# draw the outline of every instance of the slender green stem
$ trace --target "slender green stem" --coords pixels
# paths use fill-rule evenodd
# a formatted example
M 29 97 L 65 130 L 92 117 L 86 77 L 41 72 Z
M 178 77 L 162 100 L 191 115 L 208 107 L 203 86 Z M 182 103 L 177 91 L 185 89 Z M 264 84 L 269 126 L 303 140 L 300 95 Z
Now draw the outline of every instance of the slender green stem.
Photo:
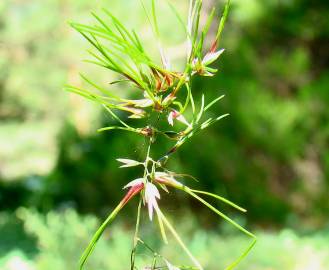
M 135 230 L 133 244 L 133 248 L 131 254 L 131 270 L 134 270 L 135 264 L 136 250 L 138 243 L 138 238 L 139 240 L 138 234 L 139 236 L 140 221 L 141 213 L 142 197 L 140 196 L 139 202 L 137 210 L 137 216 Z
M 152 263 L 151 270 L 155 270 L 156 268 L 157 258 L 157 254 L 154 254 L 154 257 Z
M 224 202 L 229 205 L 233 207 L 242 212 L 246 212 L 247 210 L 239 206 L 223 197 L 220 196 L 212 193 L 198 190 L 191 189 L 191 191 L 193 191 L 195 193 L 203 194 L 208 196 L 213 197 Z
M 125 127 L 129 129 L 134 129 L 131 127 L 119 118 L 108 106 L 104 105 L 103 106 L 113 117 L 115 119 L 119 122 Z
M 96 131 L 100 132 L 112 130 L 122 130 L 136 133 L 141 134 L 141 130 L 139 129 L 131 128 L 116 126 L 111 126 L 109 127 L 101 128 Z
M 253 241 L 252 242 L 243 253 L 240 257 L 227 267 L 226 266 L 225 270 L 231 270 L 235 268 L 249 253 L 253 247 L 254 247 L 257 241 L 257 239 L 254 235 L 253 237 Z
M 141 194 L 140 196 L 139 202 L 137 210 L 137 216 L 135 230 L 133 243 L 133 247 L 131 253 L 131 270 L 133 270 L 135 269 L 135 265 L 136 249 L 138 244 L 139 238 L 139 234 L 141 215 L 141 208 L 143 199 Z M 150 138 L 148 145 L 147 152 L 144 163 L 144 181 L 147 181 L 147 178 L 149 174 L 148 169 L 148 164 L 151 159 L 150 156 L 151 147 L 152 143 L 152 138 Z
M 256 236 L 245 229 L 240 225 L 221 212 L 203 199 L 194 193 L 192 190 L 185 186 L 184 185 L 181 189 L 183 190 L 198 200 L 213 211 L 220 216 L 225 220 L 234 226 L 245 234 L 253 239 L 251 243 L 238 259 L 225 269 L 225 270 L 229 270 L 234 269 L 236 265 L 237 265 L 246 257 L 253 247 L 256 244 L 257 240 Z
M 162 210 L 158 209 L 158 213 L 163 221 L 177 241 L 182 248 L 191 260 L 199 270 L 203 270 L 203 268 L 196 258 L 195 258 L 187 247 L 182 240 L 174 228 L 161 211 Z
M 231 2 L 232 1 L 228 0 L 227 1 L 225 5 L 223 14 L 220 21 L 216 36 L 216 40 L 218 44 L 219 42 L 219 40 L 222 32 L 224 28 L 224 26 L 226 22 Z
M 93 251 L 96 245 L 96 244 L 106 228 L 114 219 L 122 208 L 123 208 L 123 204 L 120 202 L 117 206 L 111 213 L 108 217 L 102 224 L 96 232 L 93 237 L 88 246 L 85 250 L 83 254 L 80 259 L 79 263 L 80 267 L 80 270 L 82 270 L 84 265 L 86 261 Z
M 247 235 L 253 238 L 255 238 L 255 236 L 251 233 L 245 229 L 240 225 L 224 214 L 217 209 L 199 196 L 195 194 L 192 190 L 185 186 L 184 185 L 182 189 L 190 195 L 198 200 L 206 206 L 224 219 L 230 223 L 238 229 Z

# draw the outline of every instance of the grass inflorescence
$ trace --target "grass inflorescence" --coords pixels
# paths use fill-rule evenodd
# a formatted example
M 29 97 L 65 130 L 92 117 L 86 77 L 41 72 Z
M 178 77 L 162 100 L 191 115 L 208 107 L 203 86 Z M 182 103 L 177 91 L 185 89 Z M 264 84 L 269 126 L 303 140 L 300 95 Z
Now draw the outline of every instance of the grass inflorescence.
M 150 8 L 141 0 L 141 3 L 157 41 L 156 46 L 159 52 L 160 61 L 153 60 L 143 45 L 141 39 L 137 33 L 126 28 L 121 21 L 104 8 L 102 15 L 92 13 L 96 23 L 92 26 L 78 23 L 71 23 L 72 27 L 77 31 L 91 44 L 92 48 L 88 52 L 91 57 L 88 62 L 96 65 L 118 74 L 122 78 L 109 84 L 129 83 L 132 90 L 140 93 L 140 99 L 124 98 L 105 87 L 99 85 L 86 76 L 81 74 L 82 78 L 90 88 L 86 89 L 81 87 L 67 86 L 67 90 L 82 96 L 101 105 L 116 121 L 118 125 L 101 128 L 99 132 L 107 132 L 117 130 L 135 133 L 148 139 L 147 153 L 144 160 L 138 161 L 127 158 L 118 159 L 122 168 L 139 166 L 143 168 L 143 174 L 138 178 L 131 181 L 124 187 L 128 191 L 124 197 L 95 233 L 80 260 L 80 269 L 82 269 L 105 229 L 116 217 L 123 207 L 135 196 L 139 196 L 136 227 L 131 254 L 131 270 L 138 269 L 135 262 L 137 245 L 142 245 L 154 253 L 154 259 L 146 269 L 167 269 L 171 270 L 184 269 L 203 269 L 200 263 L 187 247 L 172 223 L 168 219 L 160 206 L 161 198 L 161 191 L 168 192 L 172 189 L 180 190 L 198 201 L 252 239 L 251 243 L 238 259 L 225 269 L 233 269 L 249 252 L 256 242 L 256 237 L 207 201 L 206 197 L 214 198 L 242 212 L 247 212 L 243 208 L 218 195 L 188 187 L 178 179 L 185 175 L 172 172 L 166 168 L 166 162 L 176 151 L 196 134 L 228 116 L 227 114 L 207 118 L 206 112 L 224 97 L 223 95 L 207 103 L 203 93 L 200 102 L 201 106 L 197 108 L 193 93 L 192 78 L 196 76 L 210 77 L 215 75 L 218 71 L 212 64 L 219 59 L 224 50 L 219 48 L 221 35 L 228 15 L 230 0 L 226 2 L 222 16 L 218 22 L 217 32 L 209 47 L 205 45 L 211 27 L 215 22 L 216 10 L 212 9 L 204 25 L 200 23 L 202 12 L 202 0 L 190 0 L 187 23 L 180 15 L 173 4 L 167 1 L 170 8 L 176 16 L 179 23 L 183 25 L 186 36 L 186 56 L 185 67 L 181 70 L 173 69 L 169 58 L 166 54 L 161 42 L 157 13 L 157 6 L 155 0 L 151 0 Z M 192 262 L 193 266 L 175 266 L 141 239 L 139 232 L 141 224 L 140 219 L 144 204 L 147 208 L 150 220 L 158 223 L 159 231 L 164 243 L 168 243 L 167 232 L 172 235 Z M 150 123 L 149 119 L 167 119 L 167 130 L 162 130 L 154 125 L 140 126 L 139 122 L 128 121 L 119 117 L 118 111 L 128 113 L 127 117 L 133 119 L 143 119 Z M 173 142 L 171 148 L 164 151 L 162 155 L 156 158 L 152 157 L 152 147 L 156 142 L 157 136 L 162 136 Z M 185 116 L 189 110 L 192 116 Z

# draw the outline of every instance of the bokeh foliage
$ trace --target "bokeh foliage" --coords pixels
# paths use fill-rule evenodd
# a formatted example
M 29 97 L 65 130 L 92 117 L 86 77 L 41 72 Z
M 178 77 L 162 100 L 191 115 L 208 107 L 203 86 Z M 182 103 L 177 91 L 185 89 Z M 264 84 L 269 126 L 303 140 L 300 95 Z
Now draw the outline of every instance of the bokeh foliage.
M 61 212 L 50 212 L 46 215 L 39 214 L 36 211 L 20 208 L 11 216 L 1 216 L 0 233 L 9 233 L 8 227 L 21 233 L 18 241 L 14 247 L 5 242 L 0 242 L 0 264 L 4 270 L 19 270 L 23 269 L 34 270 L 42 270 L 47 269 L 51 270 L 71 268 L 75 269 L 81 252 L 99 223 L 95 217 L 78 215 L 74 210 L 68 210 Z M 238 269 L 252 270 L 303 269 L 327 269 L 329 262 L 328 232 L 303 235 L 298 235 L 292 230 L 287 229 L 274 233 L 257 232 L 259 240 L 252 253 L 243 261 Z M 196 219 L 189 217 L 182 221 L 178 229 L 182 233 L 193 253 L 197 255 L 206 268 L 212 270 L 222 269 L 239 255 L 248 243 L 248 238 L 235 234 L 218 235 L 217 231 L 207 230 L 192 231 L 196 224 Z M 133 228 L 127 228 L 124 223 L 118 222 L 108 231 L 100 241 L 87 264 L 87 269 L 95 269 L 102 270 L 111 269 L 124 270 L 129 268 L 129 251 L 131 247 L 131 236 L 133 232 Z M 160 247 L 158 251 L 174 262 L 183 260 L 188 261 L 176 248 L 169 245 Z M 152 258 L 152 254 L 146 250 L 138 249 L 139 258 L 138 266 L 145 266 Z M 157 246 L 158 240 L 152 229 L 145 227 L 145 232 L 153 246 Z M 29 233 L 29 237 L 21 237 L 24 231 Z M 15 265 L 21 267 L 15 269 Z M 6 249 L 5 253 L 1 252 Z

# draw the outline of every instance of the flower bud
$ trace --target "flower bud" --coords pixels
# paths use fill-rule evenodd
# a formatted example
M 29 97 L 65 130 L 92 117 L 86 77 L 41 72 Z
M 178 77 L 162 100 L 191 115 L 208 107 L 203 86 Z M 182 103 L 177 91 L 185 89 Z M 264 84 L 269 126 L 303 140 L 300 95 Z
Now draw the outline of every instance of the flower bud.
M 155 172 L 155 181 L 159 183 L 159 184 L 163 184 L 169 186 L 176 187 L 174 188 L 179 188 L 183 186 L 183 184 L 182 184 L 178 181 L 171 175 L 167 173 L 163 172 Z

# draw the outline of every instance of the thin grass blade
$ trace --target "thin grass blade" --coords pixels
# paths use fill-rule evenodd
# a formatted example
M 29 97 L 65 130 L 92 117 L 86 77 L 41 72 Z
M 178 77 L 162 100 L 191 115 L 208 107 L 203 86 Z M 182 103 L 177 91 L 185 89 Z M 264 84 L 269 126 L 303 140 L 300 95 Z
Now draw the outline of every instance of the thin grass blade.
M 80 270 L 82 270 L 85 263 L 88 258 L 92 253 L 94 249 L 96 244 L 100 237 L 103 233 L 107 226 L 111 223 L 122 208 L 122 204 L 120 203 L 112 212 L 99 228 L 94 235 L 88 246 L 81 257 L 79 262 Z

